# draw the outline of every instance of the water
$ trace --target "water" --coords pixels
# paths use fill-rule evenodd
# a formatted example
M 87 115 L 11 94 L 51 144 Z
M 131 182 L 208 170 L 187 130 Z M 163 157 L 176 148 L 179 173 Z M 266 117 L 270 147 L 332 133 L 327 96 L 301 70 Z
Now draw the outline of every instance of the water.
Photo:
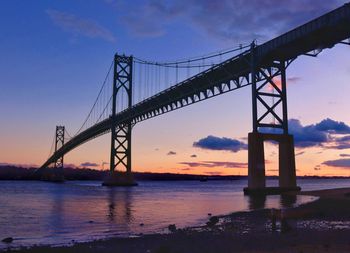
M 202 225 L 208 220 L 208 214 L 217 215 L 260 208 L 283 207 L 288 207 L 311 201 L 314 197 L 302 196 L 283 198 L 276 196 L 269 196 L 264 199 L 253 199 L 243 195 L 242 189 L 247 185 L 246 180 L 236 180 L 234 181 L 211 181 L 203 182 L 191 181 L 139 182 L 139 187 L 123 188 L 109 188 L 100 186 L 100 182 L 75 181 L 58 184 L 44 182 L 0 181 L 0 239 L 10 236 L 16 238 L 10 247 L 27 246 L 38 244 L 44 244 L 57 245 L 68 244 L 73 241 L 86 241 L 114 236 L 132 236 L 144 233 L 165 232 L 169 224 L 174 224 L 178 227 Z M 299 180 L 299 185 L 305 190 L 346 187 L 350 186 L 350 179 L 315 179 L 313 180 Z M 277 185 L 277 180 L 270 180 L 267 185 Z M 8 246 L 4 243 L 0 243 L 0 249 Z

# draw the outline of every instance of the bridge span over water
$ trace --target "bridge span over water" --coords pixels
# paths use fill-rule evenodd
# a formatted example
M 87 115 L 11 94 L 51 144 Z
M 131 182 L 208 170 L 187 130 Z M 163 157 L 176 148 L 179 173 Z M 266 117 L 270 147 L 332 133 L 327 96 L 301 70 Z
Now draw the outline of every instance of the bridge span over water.
M 81 144 L 106 133 L 111 132 L 111 142 L 110 177 L 105 181 L 105 185 L 134 185 L 131 170 L 131 145 L 132 129 L 135 124 L 153 117 L 250 85 L 252 97 L 253 130 L 248 137 L 248 185 L 247 192 L 266 190 L 265 181 L 264 140 L 276 140 L 279 144 L 279 190 L 298 189 L 296 181 L 294 149 L 293 136 L 288 134 L 287 95 L 286 97 L 286 69 L 298 56 L 305 56 L 316 57 L 323 49 L 331 48 L 336 44 L 350 45 L 350 2 L 345 5 L 260 45 L 254 42 L 248 45 L 197 58 L 172 62 L 154 62 L 142 60 L 135 57 L 116 54 L 105 81 L 91 110 L 81 129 L 66 141 L 65 135 L 66 131 L 63 126 L 56 126 L 55 150 L 42 166 L 43 169 L 53 164 L 57 173 L 62 173 L 64 155 Z M 112 74 L 112 87 L 106 85 L 108 78 Z M 117 173 L 117 168 L 126 171 L 126 173 Z M 110 96 L 105 94 L 110 87 Z M 170 70 L 175 74 L 171 78 Z M 193 70 L 199 72 L 192 75 Z M 164 83 L 171 83 L 167 87 Z

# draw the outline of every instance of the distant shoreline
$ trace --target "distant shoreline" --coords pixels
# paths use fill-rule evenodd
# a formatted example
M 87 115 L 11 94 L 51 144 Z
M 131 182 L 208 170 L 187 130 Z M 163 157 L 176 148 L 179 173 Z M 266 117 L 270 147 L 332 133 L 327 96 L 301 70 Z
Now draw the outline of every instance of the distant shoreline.
M 206 175 L 188 174 L 162 173 L 140 172 L 133 172 L 134 177 L 138 181 L 187 181 L 195 181 L 218 180 L 234 180 L 247 179 L 247 176 L 239 175 Z M 50 173 L 50 169 L 27 168 L 23 167 L 5 165 L 0 167 L 0 180 L 19 180 L 28 181 L 41 180 L 46 173 Z M 71 168 L 67 167 L 69 168 L 64 168 L 64 175 L 66 180 L 98 181 L 102 181 L 108 173 L 105 169 L 105 171 L 87 168 Z M 297 179 L 349 179 L 350 177 L 335 176 L 331 177 L 321 176 L 298 176 Z M 278 179 L 278 176 L 267 176 L 266 179 Z

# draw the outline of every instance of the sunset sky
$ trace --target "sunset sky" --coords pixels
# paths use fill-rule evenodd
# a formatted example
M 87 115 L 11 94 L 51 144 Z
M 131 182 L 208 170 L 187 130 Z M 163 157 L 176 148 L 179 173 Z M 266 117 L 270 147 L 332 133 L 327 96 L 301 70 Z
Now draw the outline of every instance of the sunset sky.
M 70 133 L 76 132 L 85 118 L 99 90 L 101 83 L 116 52 L 135 55 L 140 58 L 161 61 L 188 58 L 256 41 L 260 44 L 274 37 L 342 5 L 348 1 L 299 0 L 279 1 L 267 0 L 233 1 L 191 0 L 166 1 L 156 0 L 77 0 L 45 1 L 1 0 L 0 11 L 1 30 L 0 37 L 0 114 L 1 120 L 0 143 L 0 164 L 41 165 L 48 157 L 56 125 L 64 125 Z M 247 135 L 252 129 L 251 102 L 250 86 L 137 124 L 133 130 L 133 171 L 235 175 L 247 175 Z M 295 60 L 288 69 L 288 108 L 290 133 L 295 134 L 297 175 L 350 176 L 350 79 L 350 46 L 338 45 L 331 49 L 324 50 L 317 58 L 302 56 Z M 92 168 L 109 168 L 110 133 L 77 148 L 65 156 L 65 163 L 77 166 L 88 165 Z M 267 175 L 277 175 L 277 146 L 266 142 Z

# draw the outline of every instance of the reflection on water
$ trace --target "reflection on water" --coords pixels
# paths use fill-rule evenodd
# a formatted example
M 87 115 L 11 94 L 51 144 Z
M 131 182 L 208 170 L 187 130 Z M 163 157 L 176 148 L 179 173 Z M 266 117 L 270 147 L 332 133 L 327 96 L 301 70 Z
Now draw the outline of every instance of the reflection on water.
M 288 208 L 293 207 L 297 204 L 299 197 L 299 203 L 304 202 L 301 198 L 301 196 L 300 196 L 284 194 L 282 195 L 269 196 L 270 201 L 271 200 L 278 199 L 279 201 L 279 206 L 284 208 Z M 267 208 L 270 208 L 271 206 L 266 204 L 267 199 L 268 197 L 264 195 L 258 195 L 254 196 L 247 196 L 249 204 L 249 209 L 252 210 Z M 306 198 L 305 196 L 305 201 L 307 201 L 307 199 L 313 199 L 307 196 Z
M 249 209 L 252 210 L 260 209 L 265 208 L 266 200 L 267 197 L 264 195 L 258 195 L 254 196 L 248 196 L 249 200 Z
M 295 205 L 297 201 L 297 196 L 295 195 L 282 194 L 280 197 L 281 206 L 286 207 L 284 208 L 289 208 L 295 206 Z
M 174 224 L 178 227 L 193 226 L 205 224 L 208 219 L 208 214 L 217 215 L 240 211 L 264 208 L 277 208 L 293 206 L 312 199 L 307 196 L 270 196 L 259 198 L 251 198 L 244 196 L 242 189 L 247 184 L 246 180 L 238 180 L 234 181 L 214 181 L 200 182 L 194 181 L 178 182 L 139 182 L 139 187 L 125 188 L 115 188 L 101 187 L 99 182 L 67 182 L 63 184 L 55 184 L 43 182 L 26 182 L 0 181 L 0 237 L 15 237 L 12 246 L 40 244 L 66 244 L 72 241 L 83 241 L 112 236 L 129 236 L 141 233 L 165 232 L 169 224 Z M 304 189 L 315 189 L 325 184 L 329 187 L 345 187 L 350 185 L 350 180 L 323 181 L 314 180 L 310 181 L 298 181 Z M 5 248 L 6 244 L 0 243 L 0 248 Z
M 108 212 L 107 216 L 109 221 L 112 222 L 119 222 L 129 224 L 133 220 L 131 207 L 132 199 L 131 188 L 122 188 L 121 190 L 116 188 L 108 188 L 108 197 L 109 195 L 108 201 Z M 118 220 L 114 219 L 118 216 Z
M 52 196 L 52 203 L 47 221 L 45 228 L 48 233 L 49 231 L 48 236 L 55 236 L 56 233 L 58 233 L 64 229 L 64 208 L 63 210 L 65 200 L 63 195 L 58 191 L 55 191 L 55 188 L 53 188 L 49 190 L 51 191 L 50 195 Z

